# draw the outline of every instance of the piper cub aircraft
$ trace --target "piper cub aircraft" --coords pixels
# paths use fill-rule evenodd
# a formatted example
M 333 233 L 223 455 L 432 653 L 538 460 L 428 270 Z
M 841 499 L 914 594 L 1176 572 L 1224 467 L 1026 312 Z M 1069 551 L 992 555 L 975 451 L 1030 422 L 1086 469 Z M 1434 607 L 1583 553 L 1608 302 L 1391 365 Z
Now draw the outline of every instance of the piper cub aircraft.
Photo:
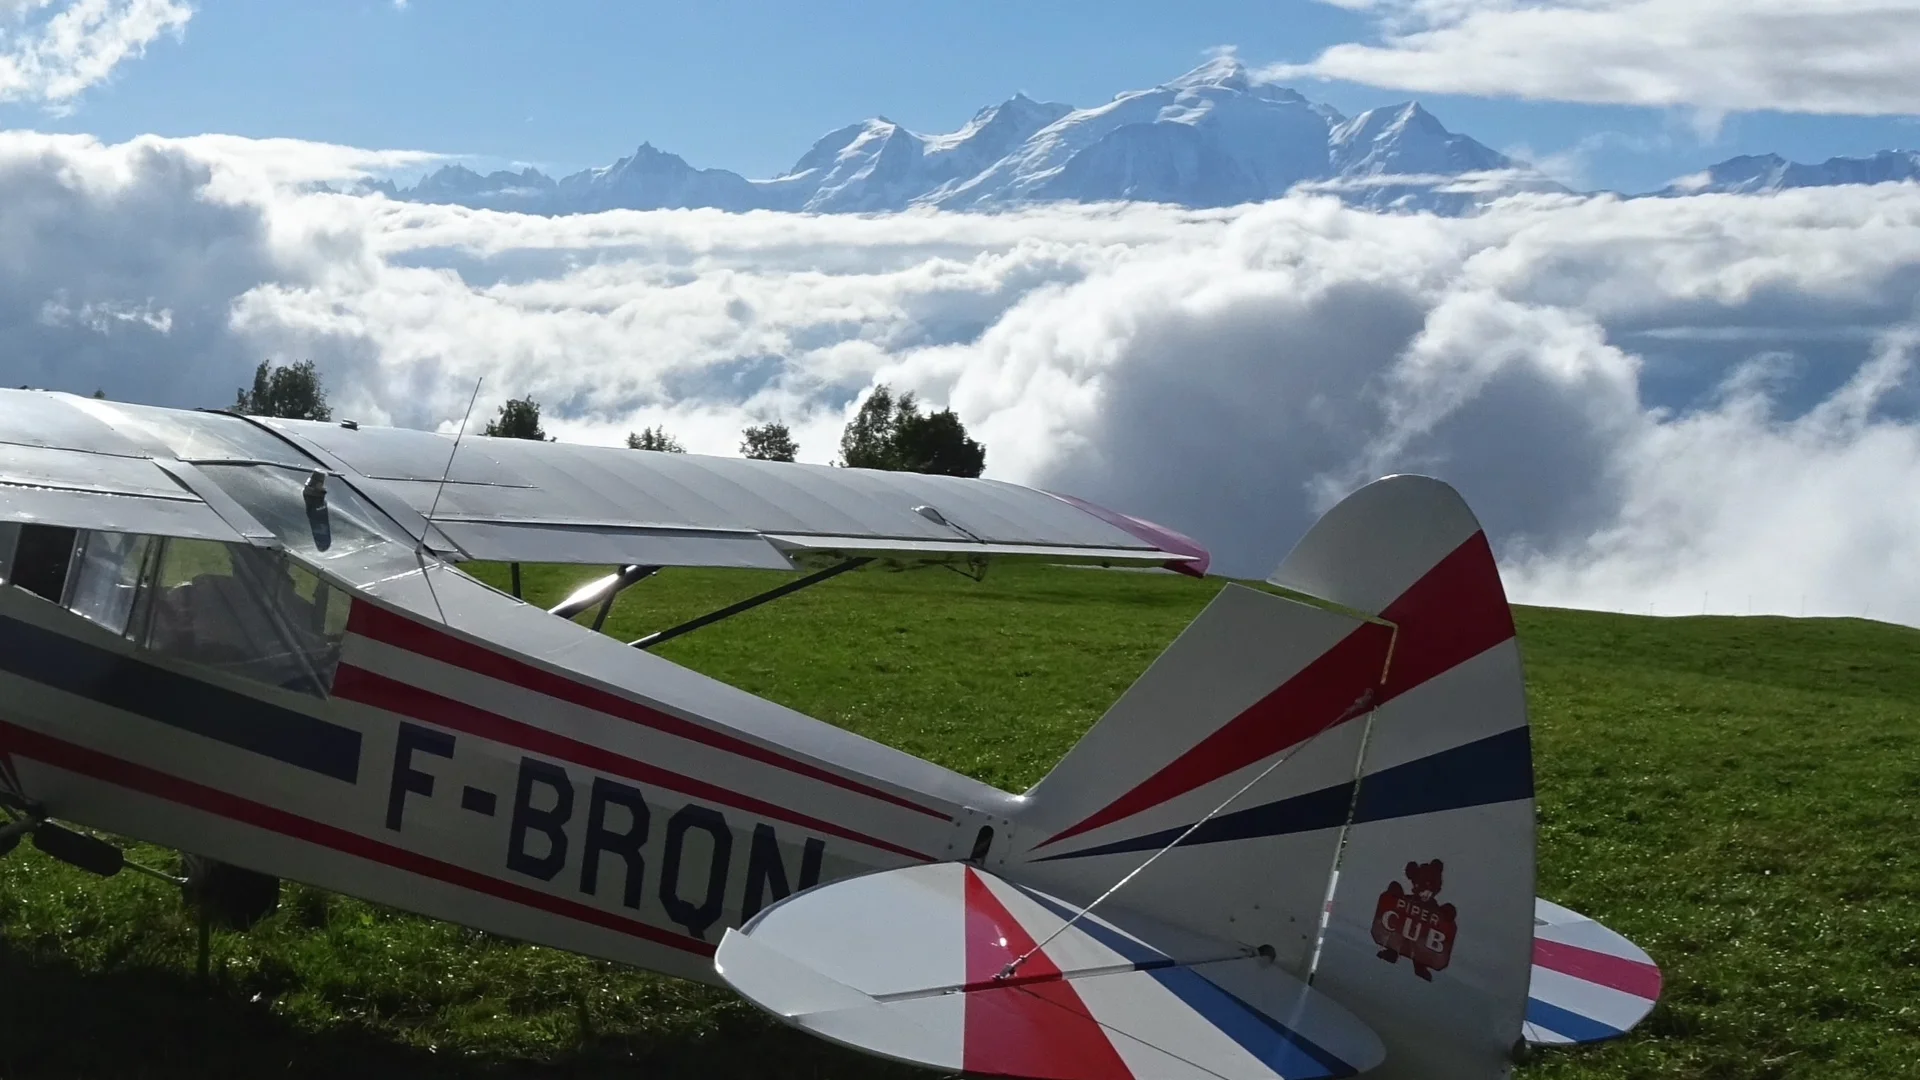
M 0 391 L 0 788 L 7 810 L 0 851 L 28 836 L 49 855 L 107 874 L 127 866 L 119 847 L 79 826 L 191 852 L 196 887 L 232 906 L 290 879 L 501 935 L 732 988 L 785 1023 L 859 1051 L 951 1072 L 1055 1080 L 1124 1078 L 1503 1077 L 1530 1046 L 1603 1040 L 1631 1029 L 1658 999 L 1661 975 L 1643 951 L 1595 922 L 1535 897 L 1534 784 L 1522 672 L 1510 611 L 1486 536 L 1452 488 L 1423 476 L 1392 476 L 1362 488 L 1323 516 L 1260 589 L 1229 584 L 1040 783 L 1009 794 L 677 666 L 647 649 L 757 603 L 859 566 L 980 568 L 993 559 L 1162 567 L 1204 576 L 1209 556 L 1185 536 L 1081 501 L 1007 483 L 159 409 L 42 392 Z M 627 644 L 598 631 L 619 592 L 668 566 L 769 567 L 803 575 L 773 592 Z M 466 560 L 616 567 L 549 612 L 457 569 Z

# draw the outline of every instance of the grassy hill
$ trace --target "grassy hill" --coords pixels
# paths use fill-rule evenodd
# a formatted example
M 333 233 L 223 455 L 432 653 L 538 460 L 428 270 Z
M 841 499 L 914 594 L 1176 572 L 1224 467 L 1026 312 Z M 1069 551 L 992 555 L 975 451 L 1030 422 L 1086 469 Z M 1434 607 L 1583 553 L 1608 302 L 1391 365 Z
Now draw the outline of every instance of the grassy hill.
M 1920 632 L 1853 620 L 1653 618 L 1520 608 L 1540 788 L 1540 893 L 1601 919 L 1646 947 L 1667 973 L 1664 1002 L 1632 1037 L 1616 1044 L 1541 1057 L 1524 1077 L 1876 1078 L 1906 1074 L 1920 1052 Z M 101 1076 L 915 1076 L 779 1029 L 727 994 L 417 919 L 290 885 L 280 913 L 251 935 L 215 935 L 215 987 L 194 982 L 195 926 L 167 885 L 127 874 L 101 882 L 23 848 L 0 864 L 0 1078 Z M 662 656 L 1014 791 L 1039 779 L 1220 587 L 1172 576 L 1003 566 L 978 584 L 946 571 L 853 574 L 660 647 Z M 607 630 L 627 640 L 762 589 L 784 575 L 675 571 L 645 582 L 624 596 Z M 552 604 L 589 572 L 535 569 L 526 578 L 529 599 Z

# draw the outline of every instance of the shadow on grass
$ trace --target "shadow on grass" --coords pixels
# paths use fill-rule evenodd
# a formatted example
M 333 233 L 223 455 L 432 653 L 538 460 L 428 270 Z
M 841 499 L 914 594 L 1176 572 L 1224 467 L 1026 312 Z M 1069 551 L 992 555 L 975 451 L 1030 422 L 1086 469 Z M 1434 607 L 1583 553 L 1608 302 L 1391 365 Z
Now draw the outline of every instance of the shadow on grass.
M 616 1032 L 597 1032 L 567 1050 L 539 1059 L 428 1051 L 366 1028 L 340 1024 L 318 1032 L 295 1024 L 266 1005 L 234 998 L 177 972 L 150 968 L 84 974 L 64 958 L 41 957 L 0 939 L 0 1076 L 8 1079 L 92 1077 L 138 1078 L 325 1077 L 329 1080 L 376 1080 L 389 1077 L 576 1078 L 667 1076 L 903 1080 L 932 1074 L 874 1060 L 787 1029 L 727 1023 L 703 1037 L 629 1039 Z

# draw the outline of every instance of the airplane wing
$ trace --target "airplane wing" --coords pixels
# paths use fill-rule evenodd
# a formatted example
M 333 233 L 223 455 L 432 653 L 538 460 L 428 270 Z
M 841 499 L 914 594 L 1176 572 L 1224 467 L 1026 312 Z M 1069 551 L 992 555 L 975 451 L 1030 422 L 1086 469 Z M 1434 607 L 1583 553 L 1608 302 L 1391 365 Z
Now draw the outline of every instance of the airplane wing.
M 273 538 L 192 465 L 150 441 L 142 428 L 118 423 L 72 404 L 69 395 L 0 391 L 0 521 L 233 542 L 273 543 Z
M 455 450 L 451 437 L 424 431 L 270 419 L 267 423 L 322 460 L 385 485 L 474 559 L 500 561 L 792 568 L 799 562 L 879 555 L 914 560 L 964 559 L 973 556 L 1036 556 L 1062 561 L 1160 564 L 1204 574 L 1208 554 L 1192 541 L 1169 530 L 1068 497 L 998 481 L 468 435 Z
M 1057 561 L 1160 565 L 1204 575 L 1209 557 L 1195 542 L 1169 530 L 1065 496 L 996 481 L 472 436 L 460 440 L 427 431 L 247 417 L 218 412 L 155 408 L 40 391 L 0 390 L 0 520 L 274 545 L 274 536 L 226 492 L 235 470 L 252 465 L 338 474 L 407 532 L 449 557 L 494 561 L 791 569 L 858 556 L 918 562 L 1030 556 Z
M 1352 1015 L 1262 957 L 1103 908 L 1062 930 L 1076 908 L 968 865 L 950 861 L 854 877 L 793 895 L 725 935 L 714 958 L 717 972 L 737 991 L 784 1022 L 834 1042 L 887 1058 L 969 1075 L 1059 1080 L 1131 1080 L 1136 1077 L 1255 1080 L 1350 1076 L 1380 1064 L 1386 1052 L 1377 1037 Z M 1009 963 L 1040 946 L 1010 977 L 1001 977 Z

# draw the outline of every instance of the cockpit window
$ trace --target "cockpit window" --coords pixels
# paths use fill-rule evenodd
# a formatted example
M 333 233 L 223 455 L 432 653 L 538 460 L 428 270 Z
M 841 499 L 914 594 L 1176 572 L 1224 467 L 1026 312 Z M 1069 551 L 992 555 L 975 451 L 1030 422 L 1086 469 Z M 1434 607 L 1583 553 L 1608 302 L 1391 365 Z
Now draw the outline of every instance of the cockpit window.
M 81 537 L 75 559 L 67 606 L 74 612 L 118 634 L 125 634 L 141 583 L 150 569 L 158 543 L 154 537 L 110 532 L 87 532 Z
M 6 583 L 20 587 L 58 605 L 64 600 L 77 533 L 71 528 L 33 523 L 8 526 L 11 536 L 4 572 Z
M 163 540 L 153 581 L 135 615 L 129 635 L 155 652 L 287 689 L 322 695 L 330 688 L 339 656 L 350 599 L 281 553 L 245 546 L 194 540 Z
M 352 597 L 283 551 L 211 541 L 28 525 L 0 527 L 0 573 L 4 586 L 27 590 L 155 653 L 261 683 L 317 696 L 330 693 L 350 612 Z

